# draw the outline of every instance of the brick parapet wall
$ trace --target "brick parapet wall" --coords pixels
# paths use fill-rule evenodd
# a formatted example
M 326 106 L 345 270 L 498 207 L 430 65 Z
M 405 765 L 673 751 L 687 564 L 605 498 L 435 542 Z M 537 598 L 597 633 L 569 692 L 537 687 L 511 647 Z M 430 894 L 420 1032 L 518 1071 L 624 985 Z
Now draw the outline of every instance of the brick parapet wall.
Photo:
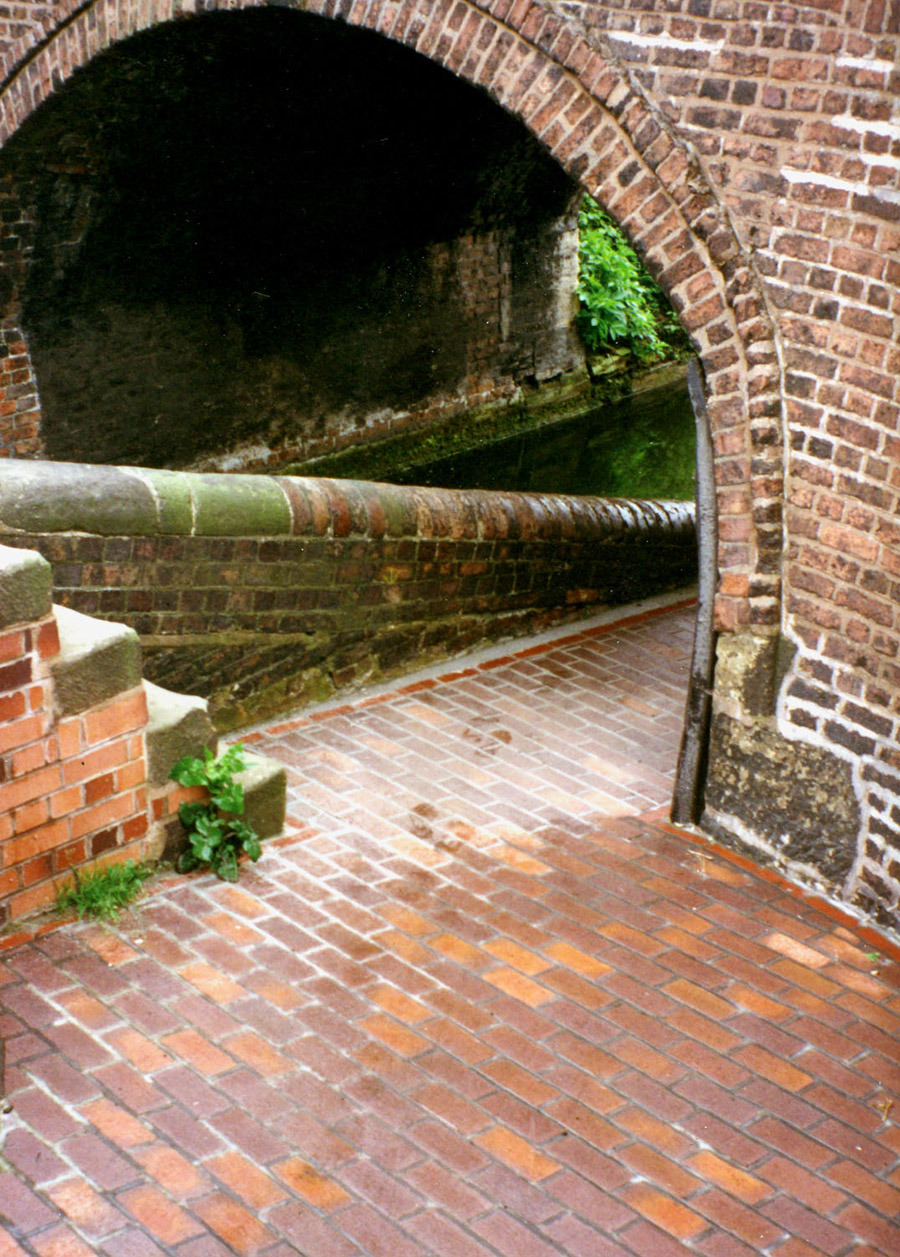
M 600 605 L 614 605 L 690 584 L 697 569 L 693 509 L 689 504 L 612 502 L 538 495 L 408 488 L 354 482 L 146 471 L 43 463 L 18 463 L 0 483 L 0 522 L 7 544 L 36 547 L 53 565 L 56 598 L 79 611 L 128 623 L 142 635 L 147 676 L 170 687 L 208 695 L 221 727 L 232 727 L 261 715 L 496 638 L 537 629 Z

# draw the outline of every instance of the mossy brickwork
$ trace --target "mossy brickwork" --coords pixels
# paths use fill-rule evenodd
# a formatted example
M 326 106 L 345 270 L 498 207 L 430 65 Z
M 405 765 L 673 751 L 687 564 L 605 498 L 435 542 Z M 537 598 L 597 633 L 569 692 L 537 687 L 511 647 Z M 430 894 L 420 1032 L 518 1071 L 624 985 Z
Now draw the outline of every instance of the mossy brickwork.
M 805 882 L 850 901 L 888 928 L 900 930 L 900 861 L 898 857 L 900 769 L 888 722 L 877 712 L 857 705 L 853 712 L 858 728 L 848 727 L 841 711 L 850 700 L 831 693 L 818 678 L 806 680 L 811 663 L 789 638 L 740 633 L 719 638 L 703 827 L 727 842 Z

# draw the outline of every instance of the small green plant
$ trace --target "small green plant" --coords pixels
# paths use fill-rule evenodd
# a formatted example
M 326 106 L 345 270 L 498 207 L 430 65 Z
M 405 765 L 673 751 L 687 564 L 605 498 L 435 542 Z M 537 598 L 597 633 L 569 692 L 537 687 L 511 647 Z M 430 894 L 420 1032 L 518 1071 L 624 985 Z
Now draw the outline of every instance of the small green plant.
M 584 196 L 579 214 L 580 241 L 578 294 L 581 305 L 577 320 L 578 329 L 588 350 L 595 353 L 616 348 L 627 349 L 643 362 L 669 357 L 686 345 L 686 337 L 664 295 L 644 269 L 637 255 L 617 226 L 589 196 Z
M 58 912 L 65 913 L 74 910 L 79 920 L 86 917 L 101 920 L 115 920 L 126 906 L 140 895 L 144 881 L 152 875 L 152 869 L 133 860 L 85 872 L 73 871 L 73 881 L 60 889 L 57 894 L 56 905 Z
M 185 873 L 200 868 L 209 868 L 225 881 L 234 882 L 238 880 L 238 858 L 241 851 L 254 861 L 258 860 L 261 852 L 260 840 L 255 831 L 240 818 L 244 810 L 243 786 L 233 777 L 245 767 L 242 744 L 235 744 L 217 758 L 206 747 L 204 758 L 184 757 L 171 770 L 170 777 L 184 786 L 205 786 L 209 795 L 209 802 L 183 802 L 179 809 L 179 817 L 188 833 L 190 848 L 181 855 L 176 864 L 177 871 Z

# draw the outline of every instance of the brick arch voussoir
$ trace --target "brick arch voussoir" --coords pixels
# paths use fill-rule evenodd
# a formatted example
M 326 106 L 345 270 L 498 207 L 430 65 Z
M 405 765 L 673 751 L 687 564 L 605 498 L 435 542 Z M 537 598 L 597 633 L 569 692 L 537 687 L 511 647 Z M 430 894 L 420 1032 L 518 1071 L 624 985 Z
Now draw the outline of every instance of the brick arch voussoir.
M 628 79 L 572 24 L 534 0 L 301 0 L 302 11 L 372 30 L 416 51 L 484 90 L 508 112 L 518 117 L 573 178 L 617 219 L 672 300 L 698 351 L 706 376 L 715 453 L 721 529 L 719 617 L 723 628 L 748 623 L 774 627 L 779 623 L 782 483 L 781 388 L 773 334 L 756 280 L 725 214 L 694 158 Z M 99 0 L 79 6 L 63 2 L 55 26 L 27 36 L 5 54 L 6 78 L 0 86 L 0 144 L 10 137 L 37 106 L 78 69 L 113 44 L 149 28 L 197 12 L 196 0 Z M 206 0 L 203 12 L 258 7 L 266 0 Z

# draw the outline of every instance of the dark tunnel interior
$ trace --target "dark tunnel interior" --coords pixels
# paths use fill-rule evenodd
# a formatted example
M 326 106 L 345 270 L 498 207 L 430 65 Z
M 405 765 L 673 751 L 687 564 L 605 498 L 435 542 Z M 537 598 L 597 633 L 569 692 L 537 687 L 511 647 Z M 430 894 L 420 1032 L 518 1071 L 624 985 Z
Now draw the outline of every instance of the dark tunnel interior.
M 179 20 L 127 40 L 77 72 L 21 129 L 0 157 L 0 176 L 34 222 L 17 294 L 42 397 L 44 442 L 48 457 L 183 467 L 204 454 L 255 441 L 273 445 L 300 428 L 325 440 L 338 413 L 344 426 L 364 428 L 367 414 L 458 388 L 470 370 L 475 278 L 460 280 L 457 241 L 492 233 L 504 234 L 514 273 L 511 324 L 500 338 L 507 363 L 524 361 L 546 284 L 544 234 L 573 207 L 576 187 L 523 126 L 482 93 L 423 57 L 380 36 L 293 11 L 264 9 Z

